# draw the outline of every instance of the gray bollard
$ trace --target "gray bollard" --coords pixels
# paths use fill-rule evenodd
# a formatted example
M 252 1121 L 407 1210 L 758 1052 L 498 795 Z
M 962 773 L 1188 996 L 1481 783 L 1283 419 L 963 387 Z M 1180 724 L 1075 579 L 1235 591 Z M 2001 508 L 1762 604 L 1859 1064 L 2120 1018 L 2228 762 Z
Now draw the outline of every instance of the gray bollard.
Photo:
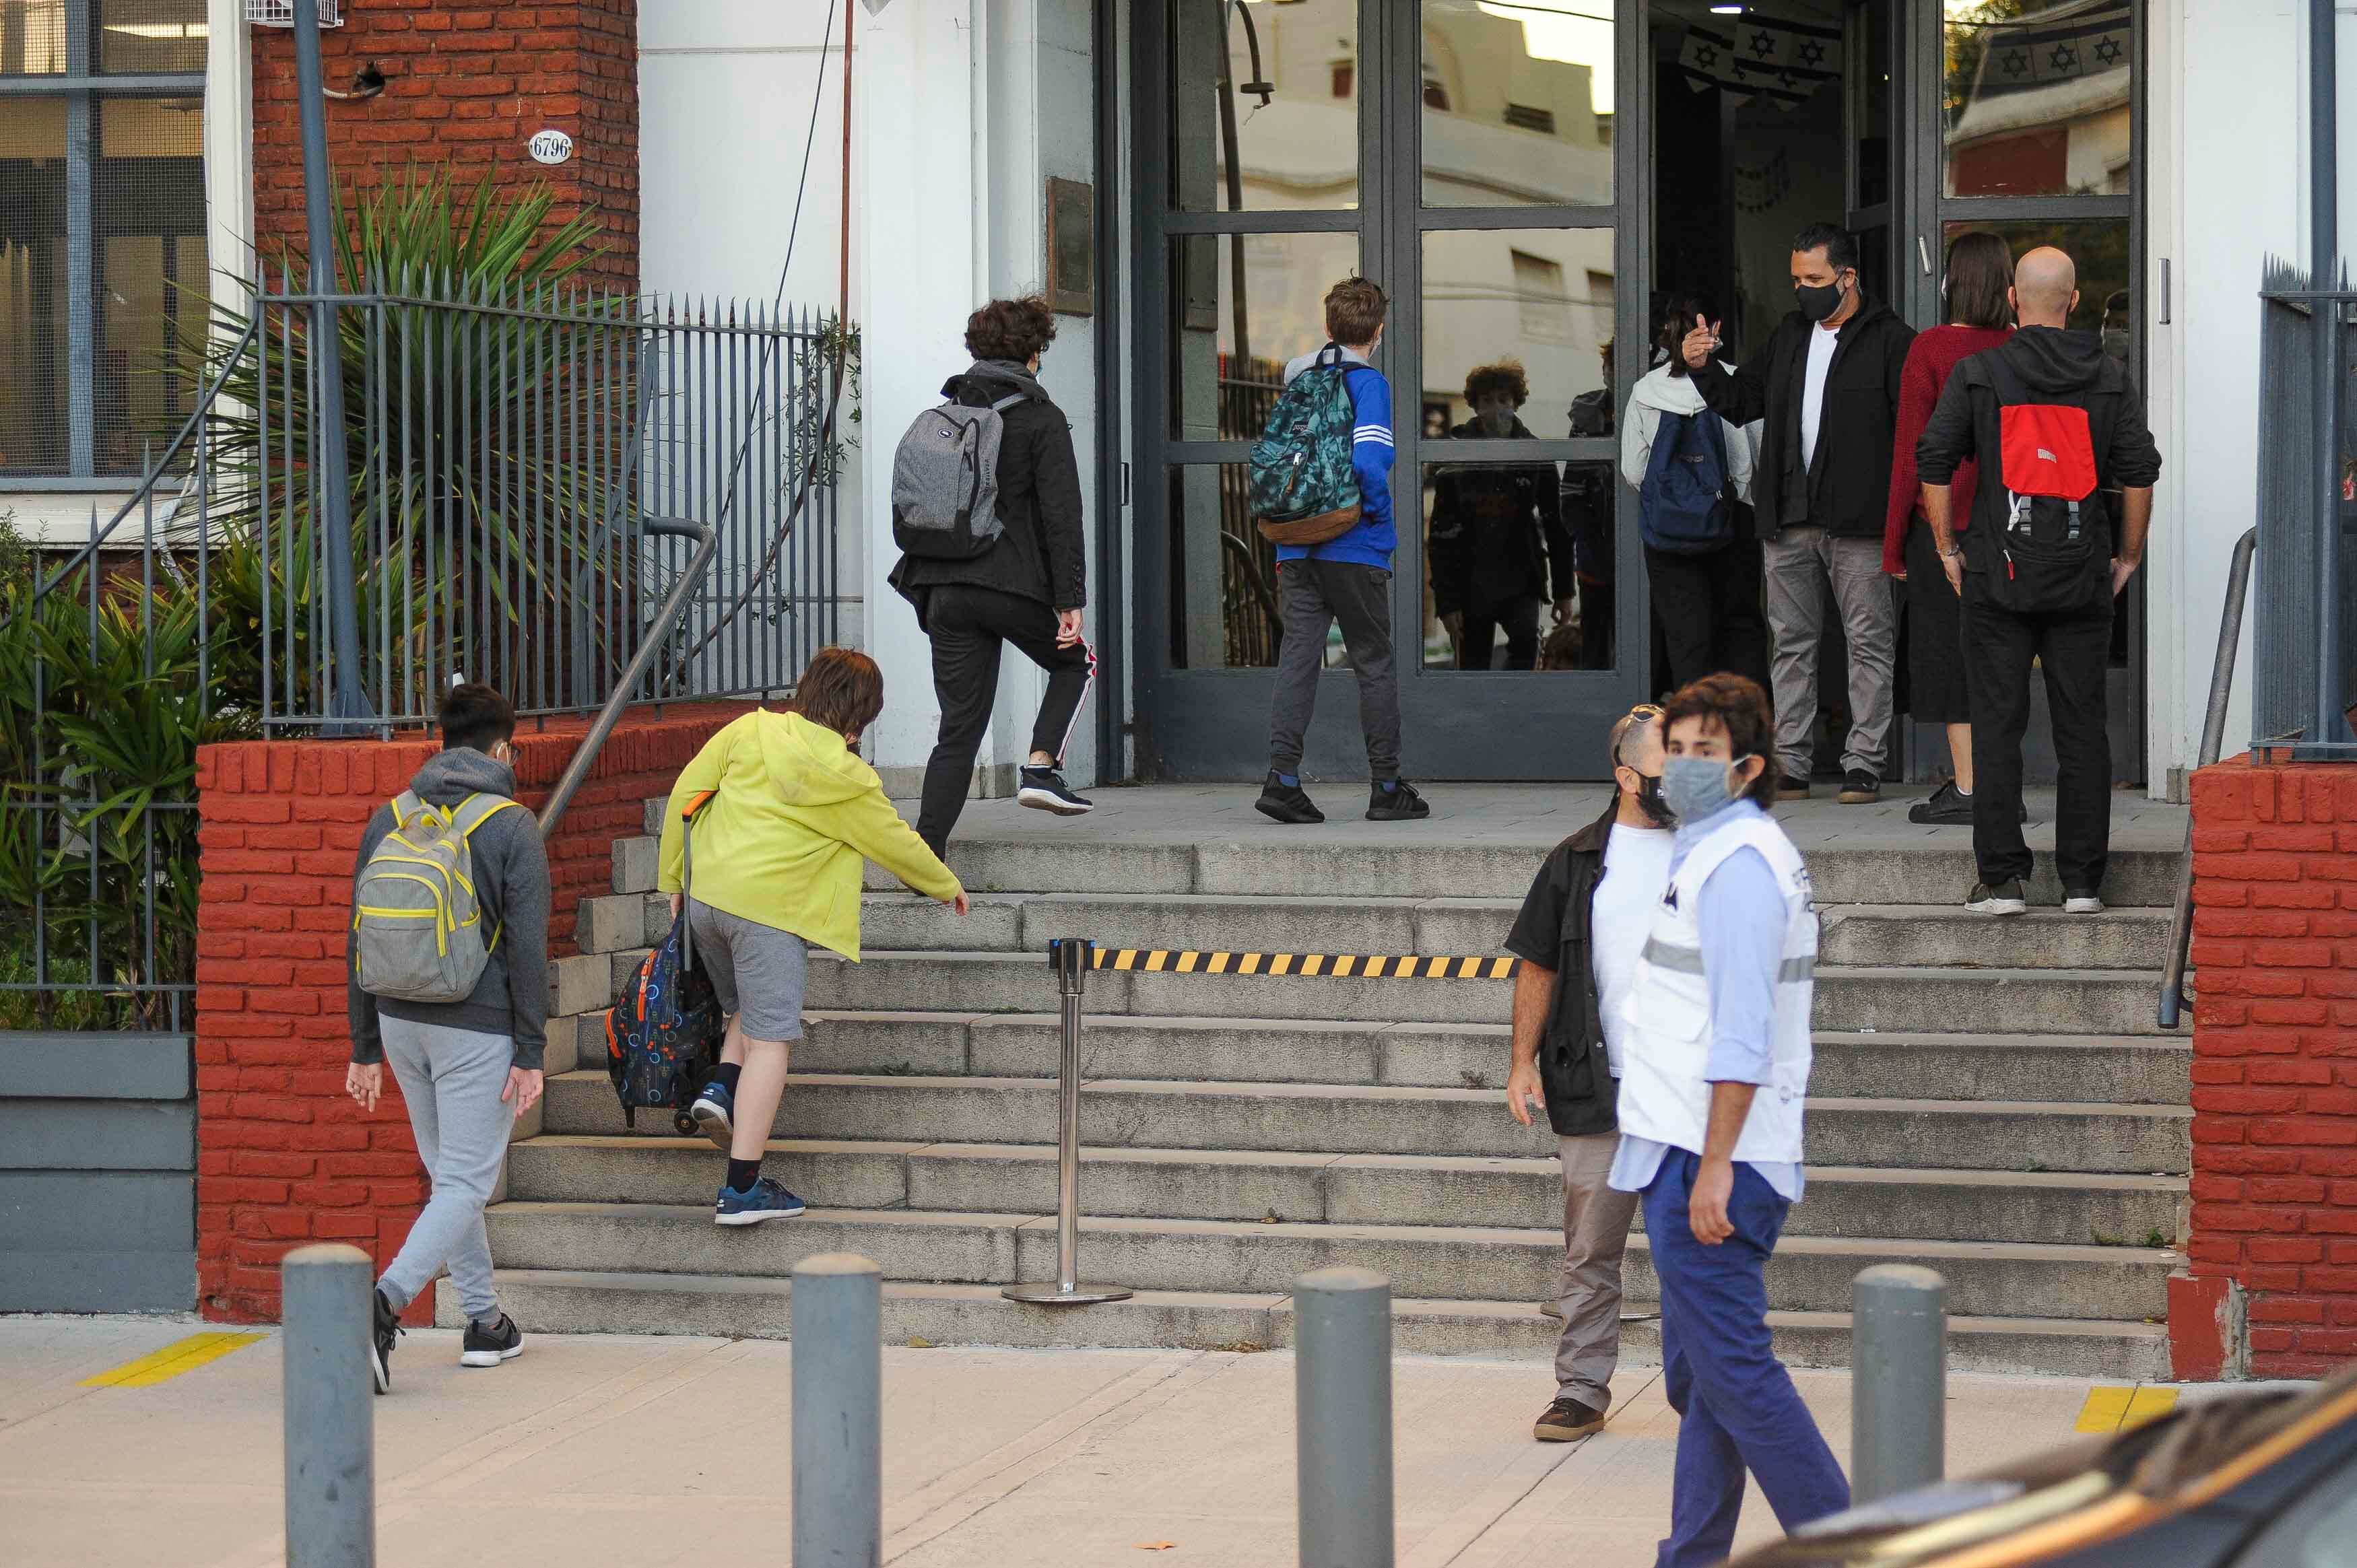
M 281 1265 L 285 1557 L 289 1568 L 371 1568 L 376 1560 L 373 1485 L 373 1385 L 370 1356 L 374 1266 L 367 1253 L 346 1244 L 314 1244 L 286 1253 Z
M 1862 1505 L 1943 1479 L 1944 1475 L 1945 1282 L 1939 1273 L 1918 1265 L 1887 1264 L 1867 1268 L 1855 1278 L 1853 1294 L 1853 1454 L 1851 1479 L 1854 1502 Z
M 793 1268 L 791 1292 L 791 1432 L 792 1562 L 801 1568 L 875 1568 L 881 1562 L 880 1268 L 873 1261 L 845 1252 L 806 1257 Z
M 1386 1276 L 1361 1268 L 1333 1267 L 1305 1273 L 1294 1283 L 1299 1562 L 1301 1568 L 1390 1568 L 1394 1561 L 1391 1295 Z

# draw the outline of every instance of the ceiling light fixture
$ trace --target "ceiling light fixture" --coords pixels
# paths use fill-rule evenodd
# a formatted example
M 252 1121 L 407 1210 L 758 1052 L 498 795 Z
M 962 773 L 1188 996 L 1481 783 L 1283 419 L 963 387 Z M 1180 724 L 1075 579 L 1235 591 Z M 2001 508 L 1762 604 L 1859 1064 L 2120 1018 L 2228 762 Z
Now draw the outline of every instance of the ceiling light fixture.
M 1743 4 L 1712 4 L 1709 8 L 1712 14 L 1723 16 L 1738 16 L 1744 14 L 1748 7 Z

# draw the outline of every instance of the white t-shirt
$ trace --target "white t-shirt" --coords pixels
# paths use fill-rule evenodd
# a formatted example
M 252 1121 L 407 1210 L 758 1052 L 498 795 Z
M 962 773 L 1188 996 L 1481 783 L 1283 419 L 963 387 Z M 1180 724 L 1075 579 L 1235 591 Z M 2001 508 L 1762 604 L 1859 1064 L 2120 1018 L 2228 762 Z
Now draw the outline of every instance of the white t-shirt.
M 1636 828 L 1617 822 L 1611 828 L 1605 851 L 1604 868 L 1590 906 L 1591 951 L 1602 1026 L 1611 1073 L 1622 1077 L 1622 1009 L 1633 984 L 1634 972 L 1657 908 L 1668 885 L 1674 834 L 1673 830 Z
M 1819 434 L 1828 371 L 1838 344 L 1838 329 L 1819 325 L 1811 330 L 1801 415 L 1801 441 L 1804 467 L 1812 467 Z

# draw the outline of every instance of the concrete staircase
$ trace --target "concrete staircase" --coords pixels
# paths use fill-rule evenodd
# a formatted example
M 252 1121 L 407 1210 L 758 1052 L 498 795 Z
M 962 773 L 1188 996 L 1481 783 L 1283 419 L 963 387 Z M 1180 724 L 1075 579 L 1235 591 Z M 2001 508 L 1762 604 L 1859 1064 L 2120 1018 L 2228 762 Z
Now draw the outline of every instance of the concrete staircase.
M 1265 1346 L 1289 1342 L 1288 1282 L 1304 1269 L 1348 1261 L 1392 1277 L 1403 1350 L 1549 1356 L 1556 1327 L 1534 1305 L 1556 1288 L 1561 1195 L 1551 1135 L 1514 1124 L 1501 1105 L 1510 986 L 1496 982 L 1096 973 L 1089 983 L 1083 1108 L 1083 1274 L 1135 1287 L 1132 1302 L 1062 1312 L 1004 1302 L 998 1284 L 1052 1277 L 1056 1034 L 1046 940 L 1082 934 L 1107 945 L 1375 953 L 1495 953 L 1538 859 L 1528 848 L 1426 843 L 1378 851 L 1264 837 L 1250 844 L 1134 843 L 1072 833 L 1049 843 L 980 842 L 956 849 L 975 905 L 968 919 L 904 893 L 869 892 L 864 964 L 813 955 L 807 1039 L 774 1130 L 769 1167 L 813 1206 L 802 1220 L 727 1231 L 709 1222 L 718 1156 L 652 1116 L 627 1133 L 602 1070 L 602 1008 L 665 922 L 650 837 L 616 847 L 614 893 L 582 904 L 583 955 L 558 962 L 548 1093 L 538 1133 L 512 1149 L 504 1198 L 488 1216 L 506 1305 L 527 1329 L 785 1335 L 791 1266 L 813 1251 L 856 1250 L 883 1264 L 888 1337 L 1007 1345 Z M 1769 1276 L 1781 1348 L 1796 1364 L 1839 1365 L 1846 1354 L 1849 1280 L 1873 1262 L 1923 1262 L 1946 1274 L 1958 1366 L 2139 1379 L 2167 1375 L 2163 1282 L 2177 1259 L 2188 1167 L 2188 1048 L 2151 1022 L 2176 857 L 2115 852 L 2105 915 L 1986 921 L 1953 908 L 1970 865 L 1961 833 L 1906 850 L 1821 848 L 1808 854 L 1824 914 L 1809 1186 Z M 1657 1290 L 1641 1234 L 1627 1264 L 1633 1309 Z M 1631 1324 L 1630 1354 L 1653 1352 L 1653 1325 Z

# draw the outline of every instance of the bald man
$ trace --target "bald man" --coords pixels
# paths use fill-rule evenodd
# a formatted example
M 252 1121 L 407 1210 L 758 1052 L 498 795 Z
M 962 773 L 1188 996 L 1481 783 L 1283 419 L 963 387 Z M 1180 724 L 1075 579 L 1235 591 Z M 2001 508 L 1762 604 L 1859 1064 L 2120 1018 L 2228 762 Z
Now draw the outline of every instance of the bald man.
M 2031 667 L 2042 669 L 2059 766 L 2055 860 L 2068 913 L 2099 913 L 2107 854 L 2112 771 L 2107 733 L 2106 679 L 2115 601 L 2142 561 L 2160 460 L 2134 382 L 2095 334 L 2067 326 L 2079 303 L 2074 263 L 2061 250 L 2040 246 L 2018 260 L 2011 295 L 2019 328 L 2005 344 L 1962 360 L 1947 383 L 1916 452 L 1926 518 L 1949 580 L 1960 594 L 1973 743 L 1975 881 L 1964 907 L 1995 917 L 2023 913 L 2032 859 L 2021 832 L 2022 738 L 2028 724 Z M 1953 526 L 1949 484 L 1960 461 L 1975 456 L 1982 478 L 1961 551 Z

